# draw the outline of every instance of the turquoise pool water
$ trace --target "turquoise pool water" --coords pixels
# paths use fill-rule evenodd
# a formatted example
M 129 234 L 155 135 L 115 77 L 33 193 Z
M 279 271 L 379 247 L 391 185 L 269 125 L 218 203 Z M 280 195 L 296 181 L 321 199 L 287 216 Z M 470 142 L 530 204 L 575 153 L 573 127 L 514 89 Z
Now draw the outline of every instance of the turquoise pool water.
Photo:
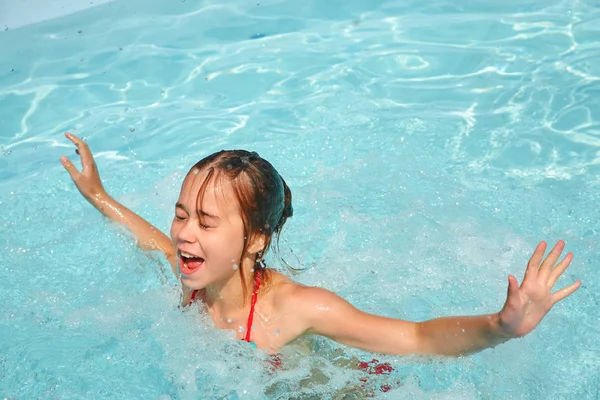
M 527 260 L 537 241 L 564 239 L 576 258 L 559 285 L 582 279 L 584 285 L 573 297 L 557 305 L 534 333 L 461 360 L 424 360 L 376 355 L 396 368 L 392 375 L 369 379 L 365 390 L 381 398 L 452 399 L 596 399 L 600 388 L 599 264 L 600 196 L 600 10 L 594 1 L 426 2 L 363 1 L 293 2 L 288 0 L 143 2 L 119 0 L 79 13 L 39 23 L 0 31 L 0 305 L 0 396 L 11 399 L 140 398 L 147 399 L 330 398 L 359 385 L 364 373 L 344 366 L 343 359 L 370 360 L 374 356 L 320 339 L 311 339 L 312 352 L 290 346 L 285 370 L 273 373 L 265 366 L 264 357 L 215 329 L 196 310 L 178 311 L 178 286 L 157 256 L 140 253 L 122 231 L 111 225 L 81 198 L 57 159 L 62 155 L 76 156 L 62 133 L 69 130 L 88 139 L 109 192 L 161 228 L 167 231 L 182 176 L 197 159 L 222 148 L 251 148 L 272 162 L 288 182 L 294 195 L 295 216 L 289 221 L 281 248 L 286 259 L 307 269 L 295 279 L 335 291 L 363 310 L 416 321 L 444 315 L 496 312 L 502 306 L 509 272 L 521 278 Z

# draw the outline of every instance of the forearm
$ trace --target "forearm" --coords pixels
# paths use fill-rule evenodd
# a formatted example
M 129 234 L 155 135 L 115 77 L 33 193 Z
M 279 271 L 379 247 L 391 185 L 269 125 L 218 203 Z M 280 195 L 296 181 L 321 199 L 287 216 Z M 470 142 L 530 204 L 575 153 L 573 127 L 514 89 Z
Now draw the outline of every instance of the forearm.
M 420 353 L 432 354 L 448 356 L 461 356 L 477 352 L 498 345 L 511 339 L 502 332 L 499 321 L 499 314 L 489 314 L 491 315 L 448 317 L 439 318 L 417 323 L 417 327 L 421 350 Z
M 163 233 L 147 221 L 114 199 L 105 192 L 86 198 L 92 205 L 106 217 L 128 228 L 135 236 L 139 247 L 145 250 L 161 250 L 170 261 L 174 254 L 174 248 L 172 243 L 168 236 Z

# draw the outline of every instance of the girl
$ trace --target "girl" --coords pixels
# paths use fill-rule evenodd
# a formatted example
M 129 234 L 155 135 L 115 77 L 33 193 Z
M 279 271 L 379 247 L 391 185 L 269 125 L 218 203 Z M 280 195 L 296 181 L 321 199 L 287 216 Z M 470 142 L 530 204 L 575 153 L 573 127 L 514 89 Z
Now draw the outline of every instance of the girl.
M 507 300 L 500 312 L 487 315 L 438 318 L 422 322 L 412 322 L 363 313 L 335 294 L 324 289 L 303 286 L 266 266 L 263 257 L 292 213 L 291 192 L 283 179 L 271 164 L 254 153 L 241 150 L 223 151 L 208 156 L 192 167 L 183 182 L 177 203 L 169 237 L 109 196 L 103 187 L 91 152 L 87 144 L 68 132 L 65 136 L 75 144 L 82 161 L 81 173 L 64 155 L 60 160 L 82 195 L 105 216 L 126 226 L 137 238 L 142 249 L 162 251 L 182 284 L 184 306 L 196 300 L 203 302 L 216 327 L 234 330 L 238 338 L 273 353 L 302 335 L 309 333 L 322 335 L 344 344 L 372 352 L 401 355 L 420 354 L 459 356 L 479 351 L 517 337 L 523 337 L 534 329 L 554 304 L 575 292 L 582 283 L 578 281 L 556 292 L 551 292 L 555 283 L 571 262 L 573 256 L 570 252 L 559 262 L 564 246 L 563 240 L 558 242 L 545 259 L 546 243 L 540 242 L 528 263 L 524 279 L 520 286 L 514 276 L 509 275 Z

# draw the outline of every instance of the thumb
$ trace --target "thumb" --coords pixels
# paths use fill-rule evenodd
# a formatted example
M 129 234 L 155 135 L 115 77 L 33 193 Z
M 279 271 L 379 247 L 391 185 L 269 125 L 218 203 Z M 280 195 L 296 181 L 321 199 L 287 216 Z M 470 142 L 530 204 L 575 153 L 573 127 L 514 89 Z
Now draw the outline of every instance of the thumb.
M 79 177 L 80 173 L 70 160 L 65 156 L 61 156 L 60 160 L 63 166 L 67 171 L 73 180 L 74 180 Z
M 507 295 L 508 299 L 518 296 L 519 288 L 518 282 L 516 278 L 512 275 L 508 275 L 508 291 Z

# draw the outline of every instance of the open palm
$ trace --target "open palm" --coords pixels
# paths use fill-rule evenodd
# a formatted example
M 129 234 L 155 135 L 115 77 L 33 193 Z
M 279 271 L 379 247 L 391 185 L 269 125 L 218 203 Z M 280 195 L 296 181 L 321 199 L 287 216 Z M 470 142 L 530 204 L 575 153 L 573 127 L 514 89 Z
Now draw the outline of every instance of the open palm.
M 529 261 L 523 281 L 519 287 L 517 280 L 513 275 L 509 275 L 509 283 L 507 299 L 500 314 L 500 324 L 505 334 L 512 337 L 523 337 L 534 329 L 555 304 L 575 292 L 582 285 L 580 280 L 564 288 L 552 293 L 553 287 L 558 279 L 568 267 L 573 258 L 573 254 L 569 253 L 557 264 L 559 258 L 564 248 L 565 243 L 561 240 L 555 246 L 545 259 L 543 259 L 547 246 L 545 242 L 540 242 Z

